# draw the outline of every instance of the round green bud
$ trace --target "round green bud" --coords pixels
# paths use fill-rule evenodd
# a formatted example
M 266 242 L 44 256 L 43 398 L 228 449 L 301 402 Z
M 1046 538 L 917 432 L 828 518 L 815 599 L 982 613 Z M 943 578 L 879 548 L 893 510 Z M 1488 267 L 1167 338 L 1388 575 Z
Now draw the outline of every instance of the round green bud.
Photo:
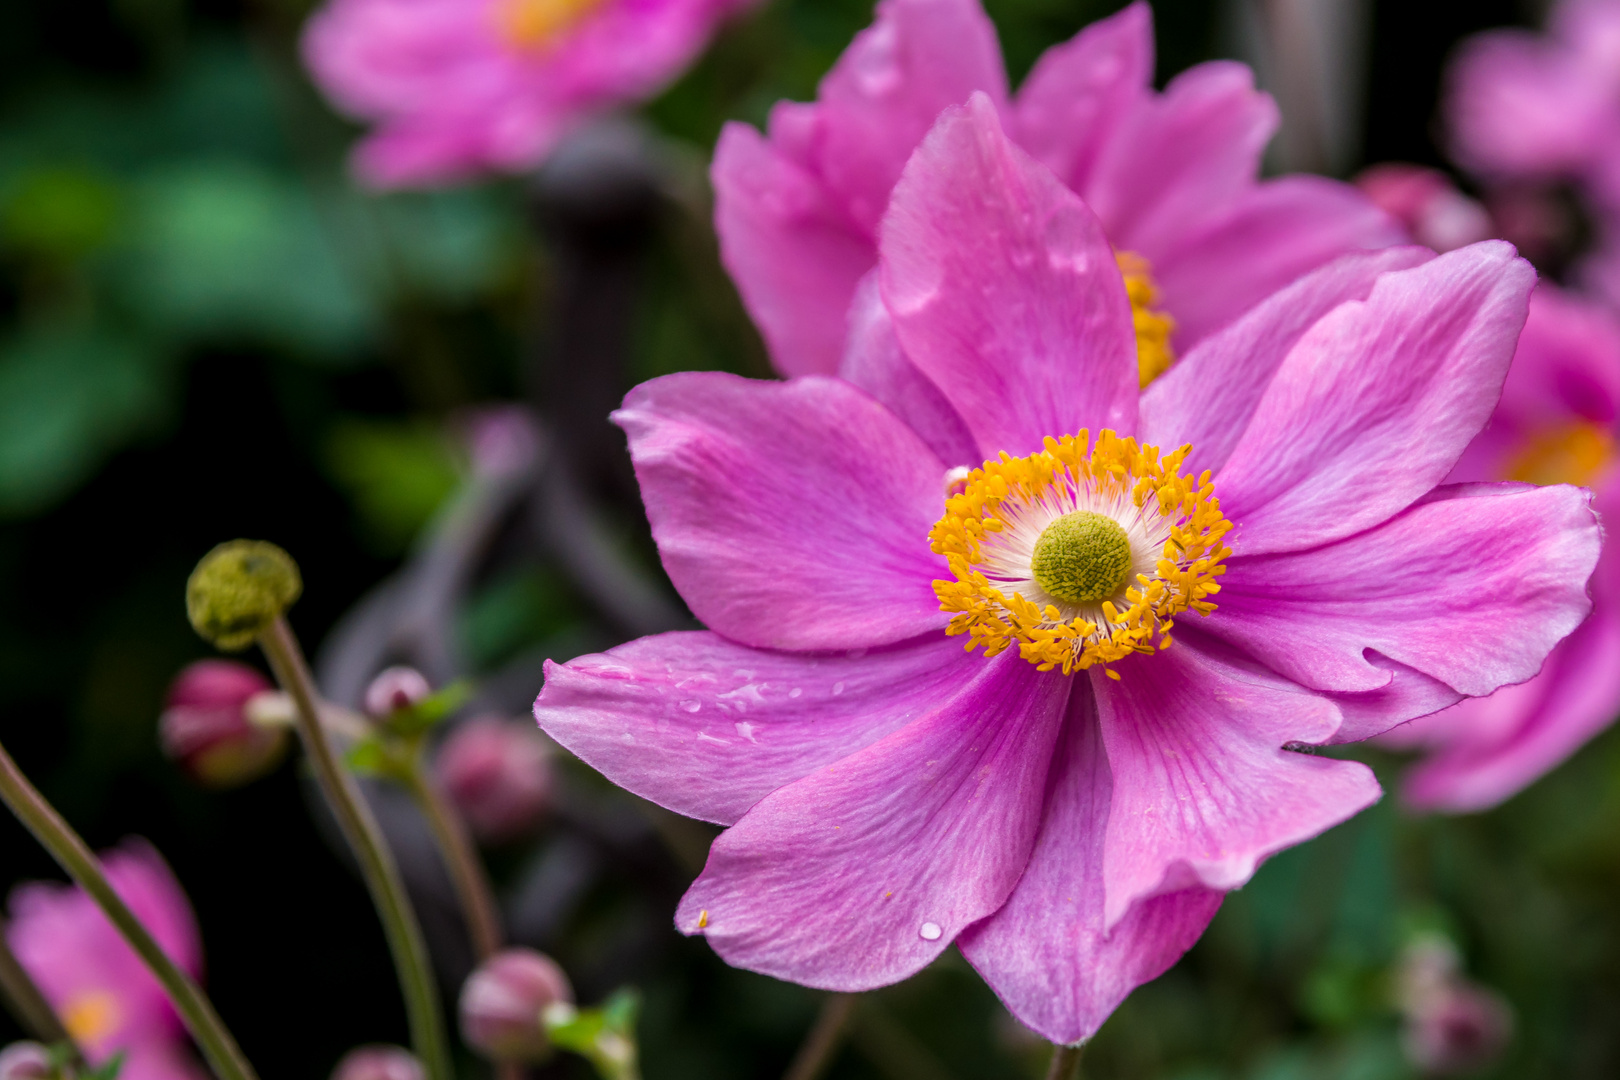
M 1036 543 L 1032 560 L 1032 573 L 1036 582 L 1051 596 L 1073 604 L 1091 604 L 1114 596 L 1126 581 L 1132 567 L 1132 553 L 1129 538 L 1124 528 L 1110 517 L 1090 511 L 1077 511 L 1057 518 L 1042 533 Z
M 201 560 L 188 581 L 186 597 L 188 616 L 198 634 L 224 651 L 237 651 L 247 648 L 298 599 L 303 587 L 297 565 L 283 549 L 267 542 L 237 540 L 218 545 Z

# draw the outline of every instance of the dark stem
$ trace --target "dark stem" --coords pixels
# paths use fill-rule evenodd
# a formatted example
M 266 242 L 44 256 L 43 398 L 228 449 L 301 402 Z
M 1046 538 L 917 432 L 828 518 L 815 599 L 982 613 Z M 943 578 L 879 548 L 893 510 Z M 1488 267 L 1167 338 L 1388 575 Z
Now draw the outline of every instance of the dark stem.
M 281 686 L 294 700 L 298 730 L 324 796 L 356 858 L 384 928 L 404 996 L 414 1050 L 425 1067 L 429 1080 L 453 1080 L 438 994 L 421 929 L 407 895 L 396 863 L 372 812 L 348 772 L 341 765 L 320 721 L 317 694 L 301 649 L 284 617 L 278 617 L 260 641 Z
M 1082 1050 L 1081 1046 L 1065 1046 L 1059 1045 L 1054 1047 L 1054 1051 L 1046 1080 L 1072 1080 L 1077 1076 Z
M 253 1070 L 205 994 L 189 976 L 175 964 L 111 886 L 93 852 L 22 773 L 8 753 L 0 745 L 0 798 L 49 852 L 76 883 L 93 900 L 162 985 L 215 1073 L 223 1080 L 258 1080 Z
M 858 994 L 835 993 L 828 997 L 788 1070 L 784 1075 L 784 1080 L 817 1080 L 831 1063 L 845 1036 L 850 1018 L 858 1001 Z
M 19 1023 L 37 1040 L 46 1044 L 73 1044 L 71 1038 L 46 998 L 11 950 L 7 942 L 7 925 L 4 918 L 0 916 L 0 996 Z

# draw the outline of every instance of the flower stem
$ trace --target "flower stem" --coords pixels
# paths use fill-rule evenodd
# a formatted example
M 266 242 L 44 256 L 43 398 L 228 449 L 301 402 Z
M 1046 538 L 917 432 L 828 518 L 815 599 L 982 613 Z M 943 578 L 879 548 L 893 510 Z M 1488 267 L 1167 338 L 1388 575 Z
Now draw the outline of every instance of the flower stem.
M 406 783 L 407 788 L 426 818 L 452 879 L 475 951 L 480 960 L 489 959 L 502 945 L 502 934 L 500 920 L 490 884 L 460 816 L 428 773 L 422 759 L 418 757 L 412 762 Z
M 830 1064 L 842 1042 L 858 999 L 857 994 L 835 993 L 827 997 L 817 1018 L 784 1077 L 784 1080 L 817 1080 Z
M 168 957 L 157 941 L 112 888 L 92 851 L 22 773 L 4 748 L 0 745 L 0 798 L 49 852 L 83 891 L 89 895 L 162 985 L 219 1080 L 257 1080 L 254 1071 L 204 993 L 191 978 Z
M 0 916 L 0 994 L 18 1021 L 34 1038 L 48 1045 L 66 1044 L 74 1047 L 73 1041 L 48 1001 L 7 944 L 7 925 L 4 918 Z
M 282 688 L 291 696 L 296 707 L 298 730 L 322 791 L 354 855 L 383 924 L 405 1000 L 414 1050 L 426 1069 L 429 1080 L 451 1080 L 452 1073 L 437 989 L 422 933 L 390 849 L 374 817 L 348 772 L 341 766 L 319 719 L 318 698 L 303 653 L 285 618 L 278 616 L 259 640 Z
M 1077 1075 L 1083 1047 L 1056 1045 L 1054 1051 L 1046 1080 L 1073 1080 Z

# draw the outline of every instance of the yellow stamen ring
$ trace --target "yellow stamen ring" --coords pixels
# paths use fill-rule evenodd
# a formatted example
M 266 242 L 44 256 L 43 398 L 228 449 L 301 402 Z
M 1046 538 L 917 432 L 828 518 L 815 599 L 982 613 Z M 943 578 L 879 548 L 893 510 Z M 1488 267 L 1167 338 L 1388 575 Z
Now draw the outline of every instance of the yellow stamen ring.
M 498 30 L 502 38 L 511 45 L 524 50 L 541 50 L 551 45 L 599 6 L 602 0 L 498 0 L 495 9 Z
M 1133 323 L 1137 346 L 1140 388 L 1145 388 L 1172 366 L 1177 360 L 1170 340 L 1177 326 L 1173 317 L 1158 307 L 1159 295 L 1151 274 L 1151 266 L 1145 258 L 1131 251 L 1115 251 L 1116 261 L 1122 273 L 1132 309 Z
M 1166 454 L 1104 429 L 1092 446 L 1085 432 L 1044 441 L 1044 451 L 1020 459 L 1004 454 L 969 474 L 961 490 L 948 496 L 945 515 L 930 530 L 931 550 L 945 556 L 954 579 L 933 582 L 942 610 L 953 614 L 947 633 L 970 636 L 966 646 L 994 657 L 1016 642 L 1022 657 L 1045 671 L 1060 667 L 1065 674 L 1170 646 L 1174 616 L 1189 609 L 1207 617 L 1230 551 L 1221 541 L 1232 525 L 1222 514 L 1207 471 L 1195 479 L 1178 473 L 1191 446 Z M 1121 573 L 1123 541 L 1129 544 L 1130 560 Z M 1111 594 L 1103 594 L 1104 578 L 1116 582 Z M 1097 525 L 1096 517 L 1107 519 L 1112 529 Z

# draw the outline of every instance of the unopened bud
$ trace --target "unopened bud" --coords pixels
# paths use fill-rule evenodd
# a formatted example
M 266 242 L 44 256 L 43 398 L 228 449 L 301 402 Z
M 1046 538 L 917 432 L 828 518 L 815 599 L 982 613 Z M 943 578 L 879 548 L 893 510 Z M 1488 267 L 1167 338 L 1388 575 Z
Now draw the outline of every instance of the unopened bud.
M 1443 1076 L 1473 1072 L 1493 1063 L 1507 1046 L 1512 1034 L 1513 1020 L 1511 1008 L 1494 992 L 1475 984 L 1459 981 L 1431 1000 L 1420 1010 L 1408 1016 L 1403 1039 L 1408 1060 L 1425 1074 Z
M 286 728 L 262 726 L 253 722 L 251 702 L 276 695 L 272 685 L 258 672 L 243 664 L 222 660 L 201 660 L 183 669 L 170 686 L 158 729 L 164 753 L 204 786 L 223 789 L 239 786 L 264 775 L 278 763 L 289 742 Z
M 364 703 L 367 713 L 380 719 L 385 718 L 393 713 L 422 701 L 432 693 L 432 686 L 421 673 L 411 667 L 397 666 L 386 669 L 375 676 L 365 692 Z
M 572 1002 L 572 990 L 564 973 L 551 959 L 531 949 L 515 948 L 502 951 L 481 965 L 464 984 L 459 1004 L 461 1029 L 467 1044 L 487 1057 L 497 1061 L 538 1062 L 551 1052 L 542 1016 L 550 1006 Z
M 301 594 L 302 584 L 298 568 L 289 555 L 279 547 L 265 542 L 238 540 L 218 545 L 199 562 L 187 584 L 187 607 L 189 619 L 198 634 L 226 652 L 248 648 Z
M 550 804 L 552 785 L 550 746 L 532 721 L 483 716 L 459 724 L 443 742 L 436 759 L 436 772 L 445 791 L 473 832 L 484 843 L 499 844 L 518 838 L 535 829 Z
M 339 1062 L 330 1080 L 425 1080 L 425 1070 L 417 1058 L 403 1048 L 389 1045 L 369 1045 L 351 1051 Z
M 48 1080 L 58 1075 L 58 1070 L 54 1068 L 49 1053 L 45 1047 L 35 1042 L 16 1042 L 0 1050 L 0 1080 Z

